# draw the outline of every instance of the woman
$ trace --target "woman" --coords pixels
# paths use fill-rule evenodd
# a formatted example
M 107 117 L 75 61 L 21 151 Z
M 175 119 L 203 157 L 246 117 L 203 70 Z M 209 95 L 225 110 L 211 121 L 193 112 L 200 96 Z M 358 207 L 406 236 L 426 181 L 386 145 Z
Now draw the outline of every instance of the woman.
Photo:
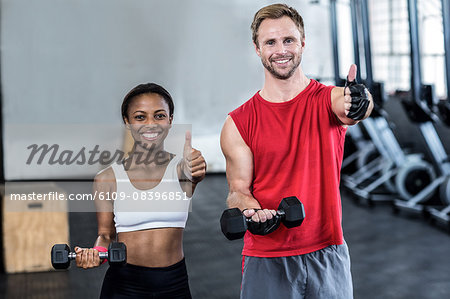
M 93 248 L 85 249 L 75 247 L 77 267 L 88 268 L 98 267 L 102 263 L 97 250 L 104 251 L 112 241 L 118 240 L 127 246 L 127 265 L 120 267 L 110 267 L 105 275 L 100 298 L 191 298 L 182 245 L 183 230 L 186 222 L 189 204 L 175 207 L 171 210 L 166 208 L 156 211 L 147 209 L 162 202 L 161 197 L 182 199 L 184 201 L 191 198 L 197 184 L 205 177 L 206 163 L 201 153 L 190 146 L 191 133 L 186 133 L 183 157 L 179 157 L 164 150 L 164 142 L 173 121 L 174 104 L 170 95 L 163 87 L 153 83 L 137 85 L 125 97 L 122 104 L 122 118 L 134 138 L 134 146 L 126 159 L 105 169 L 95 177 L 94 191 L 97 195 L 96 201 L 98 226 L 98 237 Z M 127 209 L 127 200 L 130 204 L 138 202 L 139 209 Z M 115 200 L 99 200 L 99 196 L 110 197 Z M 181 202 L 172 200 L 164 202 L 174 203 Z M 155 199 L 152 203 L 148 199 Z

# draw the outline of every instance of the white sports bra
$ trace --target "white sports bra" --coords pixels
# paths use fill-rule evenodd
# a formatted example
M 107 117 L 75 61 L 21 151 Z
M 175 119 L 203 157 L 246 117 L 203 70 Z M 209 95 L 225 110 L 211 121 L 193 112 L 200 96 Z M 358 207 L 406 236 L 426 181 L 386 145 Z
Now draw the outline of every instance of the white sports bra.
M 114 203 L 114 217 L 116 232 L 125 232 L 149 229 L 171 227 L 179 227 L 184 228 L 187 221 L 191 198 L 187 197 L 180 185 L 177 170 L 177 165 L 181 159 L 175 156 L 168 164 L 162 179 L 158 185 L 151 189 L 145 190 L 140 190 L 133 186 L 124 168 L 123 164 L 116 163 L 112 165 L 116 180 L 117 191 Z

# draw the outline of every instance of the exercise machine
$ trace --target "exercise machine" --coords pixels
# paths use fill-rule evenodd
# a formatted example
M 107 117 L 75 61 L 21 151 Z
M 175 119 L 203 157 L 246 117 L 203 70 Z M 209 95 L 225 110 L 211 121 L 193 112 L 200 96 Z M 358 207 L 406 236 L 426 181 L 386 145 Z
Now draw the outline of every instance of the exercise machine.
M 360 125 L 356 125 L 354 126 L 350 126 L 347 130 L 347 135 L 353 143 L 355 150 L 350 154 L 345 156 L 342 163 L 341 168 L 343 172 L 348 172 L 355 169 L 361 169 L 367 165 L 371 161 L 379 157 L 378 152 L 372 142 L 366 138 Z M 344 86 L 346 80 L 341 78 L 340 73 L 338 42 L 336 0 L 330 0 L 330 17 L 332 45 L 334 61 L 334 77 L 336 86 Z M 357 81 L 361 81 L 360 74 L 361 73 L 357 72 Z M 360 65 L 357 60 L 357 65 Z M 346 144 L 346 150 L 348 148 Z
M 435 173 L 432 165 L 425 161 L 422 154 L 406 154 L 402 149 L 389 124 L 386 117 L 387 113 L 383 110 L 383 105 L 385 101 L 385 95 L 382 83 L 374 81 L 372 67 L 369 22 L 367 0 L 351 0 L 352 21 L 356 23 L 360 15 L 360 19 L 363 39 L 366 76 L 365 84 L 371 92 L 373 97 L 375 106 L 371 116 L 362 122 L 364 127 L 368 133 L 380 155 L 379 161 L 375 160 L 370 163 L 366 169 L 362 169 L 350 177 L 343 177 L 344 184 L 351 189 L 358 197 L 366 199 L 370 202 L 377 201 L 393 200 L 393 194 L 397 194 L 404 199 L 408 199 L 416 194 L 431 182 L 435 177 Z M 359 57 L 358 25 L 353 24 L 353 32 L 355 48 L 355 60 Z M 375 192 L 381 187 L 386 187 L 392 194 L 380 194 Z
M 415 212 L 423 212 L 424 208 L 423 204 L 431 197 L 439 186 L 448 185 L 448 178 L 450 174 L 450 162 L 440 139 L 434 126 L 434 122 L 439 120 L 435 113 L 433 112 L 434 98 L 432 86 L 422 84 L 420 58 L 418 27 L 417 10 L 417 0 L 408 0 L 408 11 L 410 32 L 411 64 L 411 100 L 403 99 L 402 104 L 405 109 L 410 120 L 418 126 L 429 150 L 440 175 L 438 178 L 434 178 L 416 194 L 412 197 L 406 200 L 402 199 L 395 199 L 394 204 L 396 212 L 400 209 Z M 413 179 L 429 181 L 430 177 L 422 177 L 423 174 L 419 174 Z M 444 194 L 443 202 L 450 202 L 449 198 Z M 403 174 L 405 180 L 409 180 L 408 174 Z
M 440 119 L 446 126 L 450 127 L 450 54 L 450 0 L 442 0 L 442 13 L 444 37 L 445 57 L 446 80 L 447 94 L 447 99 L 439 102 L 438 106 Z M 447 173 L 440 176 L 437 181 L 439 181 L 439 185 L 434 186 L 434 188 L 439 188 L 439 196 L 441 200 L 447 206 L 441 210 L 435 207 L 426 208 L 432 218 L 446 225 L 450 228 L 450 175 Z M 444 163 L 446 164 L 450 163 L 448 156 Z M 449 171 L 445 167 L 444 170 Z

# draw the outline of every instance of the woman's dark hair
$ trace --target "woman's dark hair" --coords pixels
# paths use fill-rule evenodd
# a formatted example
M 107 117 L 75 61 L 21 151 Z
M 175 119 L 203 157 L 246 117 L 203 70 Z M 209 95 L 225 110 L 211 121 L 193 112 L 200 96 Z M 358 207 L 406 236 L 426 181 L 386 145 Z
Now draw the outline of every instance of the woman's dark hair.
M 131 90 L 124 98 L 121 108 L 122 116 L 123 120 L 128 119 L 128 107 L 130 102 L 136 97 L 143 94 L 149 94 L 153 93 L 159 95 L 165 100 L 169 107 L 169 116 L 172 117 L 174 112 L 174 104 L 171 96 L 168 91 L 161 86 L 157 84 L 153 83 L 142 84 L 138 85 Z

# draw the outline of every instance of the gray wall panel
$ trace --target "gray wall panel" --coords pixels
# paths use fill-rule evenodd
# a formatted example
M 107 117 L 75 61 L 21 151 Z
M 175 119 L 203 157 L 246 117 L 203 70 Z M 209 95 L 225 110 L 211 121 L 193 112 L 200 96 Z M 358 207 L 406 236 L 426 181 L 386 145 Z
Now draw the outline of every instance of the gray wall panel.
M 1 0 L 1 63 L 3 94 L 3 120 L 6 125 L 23 124 L 44 124 L 59 125 L 74 124 L 93 125 L 92 130 L 98 130 L 97 124 L 120 124 L 120 104 L 126 92 L 139 83 L 152 81 L 161 84 L 171 92 L 175 101 L 175 123 L 192 124 L 194 146 L 202 150 L 210 165 L 209 171 L 224 171 L 224 162 L 218 143 L 219 133 L 227 113 L 245 101 L 261 88 L 263 81 L 262 67 L 253 47 L 249 28 L 255 12 L 261 7 L 274 1 L 171 0 L 167 1 L 145 0 L 68 0 L 64 1 L 52 0 L 27 1 L 23 0 Z M 297 8 L 305 19 L 307 47 L 303 64 L 305 72 L 312 77 L 331 77 L 331 55 L 328 25 L 328 7 L 324 5 L 311 5 L 307 0 L 287 2 Z M 4 129 L 5 159 L 19 163 L 23 163 L 15 152 L 17 148 L 17 136 Z M 36 179 L 35 171 L 17 173 L 14 167 L 6 167 L 6 179 Z M 100 140 L 97 142 L 113 147 L 120 147 L 121 137 L 114 140 Z M 86 136 L 92 143 L 103 134 L 88 132 Z M 42 169 L 39 178 L 48 178 L 50 173 L 54 175 L 55 171 Z M 78 175 L 90 177 L 93 171 L 86 167 L 86 172 L 81 171 Z M 62 147 L 68 147 L 74 143 L 68 135 L 67 145 Z M 52 135 L 51 130 L 43 134 Z

